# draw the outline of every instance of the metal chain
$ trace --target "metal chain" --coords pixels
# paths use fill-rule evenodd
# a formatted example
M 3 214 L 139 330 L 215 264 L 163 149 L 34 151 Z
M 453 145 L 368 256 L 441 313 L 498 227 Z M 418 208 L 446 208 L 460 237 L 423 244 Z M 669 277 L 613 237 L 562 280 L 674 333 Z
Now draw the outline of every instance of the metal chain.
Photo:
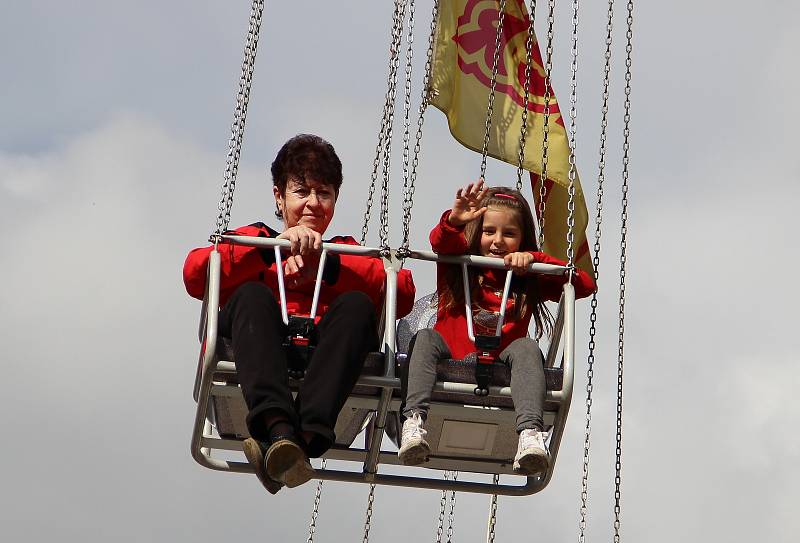
M 442 537 L 444 533 L 444 522 L 448 498 L 448 494 L 446 490 L 443 490 L 441 494 L 440 503 L 440 508 L 439 512 L 438 523 L 437 536 L 436 543 L 442 543 Z M 450 471 L 445 471 L 444 476 L 445 480 L 450 480 Z
M 418 113 L 415 142 L 410 174 L 405 173 L 407 164 L 404 159 L 403 213 L 403 235 L 401 245 L 398 251 L 398 256 L 403 257 L 408 254 L 411 216 L 415 189 L 415 185 L 423 132 L 424 116 L 431 99 L 430 81 L 431 77 L 433 53 L 438 15 L 439 0 L 433 0 L 433 7 L 425 69 L 422 86 L 422 95 Z M 404 144 L 404 154 L 408 148 Z
M 406 57 L 404 94 L 403 143 L 403 201 L 404 221 L 403 228 L 405 240 L 407 227 L 405 223 L 406 213 L 406 194 L 408 190 L 409 178 L 411 123 L 410 117 L 411 111 L 412 76 L 413 62 L 413 46 L 415 5 L 414 0 L 409 0 L 409 17 L 406 44 L 407 42 Z
M 600 145 L 599 156 L 597 199 L 595 223 L 595 241 L 593 251 L 594 284 L 598 284 L 600 259 L 602 225 L 603 191 L 605 176 L 605 165 L 609 102 L 610 71 L 612 52 L 613 9 L 615 0 L 609 0 L 608 9 L 603 91 L 602 96 Z M 592 294 L 588 351 L 586 397 L 586 418 L 584 442 L 583 469 L 581 488 L 580 525 L 579 543 L 585 543 L 586 520 L 588 508 L 588 491 L 589 461 L 591 430 L 591 416 L 593 385 L 593 375 L 597 315 L 597 290 Z
M 319 507 L 324 481 L 320 479 L 317 484 L 312 514 L 309 526 L 309 535 L 308 533 L 307 543 L 313 543 L 316 527 L 316 522 L 318 517 Z M 324 458 L 321 463 L 321 468 L 323 471 L 326 467 L 326 461 Z
M 381 197 L 380 229 L 379 238 L 383 256 L 388 256 L 389 250 L 389 187 L 391 167 L 391 151 L 396 95 L 397 73 L 399 66 L 403 27 L 407 4 L 407 0 L 401 0 L 403 5 L 400 15 L 400 23 L 394 45 L 395 49 L 392 61 L 393 79 L 390 91 L 391 99 L 384 142 L 383 159 Z
M 532 55 L 534 32 L 536 0 L 531 0 L 529 11 L 529 22 L 526 43 L 526 61 L 523 104 L 519 144 L 517 175 L 517 183 L 516 187 L 518 191 L 522 191 L 523 184 L 522 180 L 526 138 L 527 134 L 528 108 L 530 89 L 530 80 L 532 68 Z
M 370 484 L 370 488 L 368 498 L 368 504 L 366 512 L 366 518 L 364 528 L 363 543 L 369 543 L 369 534 L 371 527 L 371 519 L 373 511 L 374 498 L 374 494 L 376 486 L 375 484 Z
M 373 168 L 370 183 L 362 226 L 362 233 L 360 241 L 360 245 L 365 245 L 369 228 L 369 224 L 371 217 L 371 211 L 377 179 L 378 170 L 380 165 L 381 150 L 383 145 L 383 140 L 385 136 L 385 127 L 388 116 L 388 100 L 384 105 L 383 114 L 379 131 L 378 141 L 376 145 L 375 157 L 373 163 Z
M 615 471 L 614 542 L 619 543 L 620 537 L 622 445 L 623 389 L 624 345 L 624 320 L 625 298 L 627 218 L 629 165 L 630 131 L 630 110 L 633 22 L 633 0 L 628 0 L 627 11 L 625 95 L 624 112 L 623 170 L 621 226 L 619 324 L 618 373 L 617 385 Z
M 387 89 L 376 147 L 370 184 L 362 226 L 361 244 L 365 245 L 368 232 L 375 189 L 383 151 L 388 134 L 388 128 L 393 119 L 394 101 L 399 60 L 399 51 L 406 4 L 405 0 L 395 0 L 395 7 L 393 12 L 392 21 L 389 67 L 387 79 Z
M 570 148 L 569 157 L 569 172 L 568 201 L 567 208 L 568 212 L 567 221 L 567 245 L 566 254 L 568 267 L 572 268 L 574 264 L 574 234 L 575 212 L 575 199 L 577 172 L 576 163 L 577 103 L 577 80 L 578 58 L 578 24 L 579 0 L 573 0 L 572 35 L 571 76 L 570 110 L 569 114 L 571 127 L 569 141 Z
M 543 250 L 545 235 L 544 231 L 547 193 L 546 183 L 547 179 L 548 151 L 548 143 L 550 111 L 550 102 L 552 98 L 552 92 L 551 81 L 553 52 L 555 0 L 548 0 L 548 24 L 545 67 L 545 86 L 543 120 L 542 161 L 542 172 L 540 177 L 538 213 L 539 217 L 539 249 Z
M 448 518 L 447 539 L 447 543 L 452 543 L 452 539 L 454 528 L 454 512 L 456 500 L 456 492 L 451 490 L 450 497 L 450 508 Z M 459 473 L 458 471 L 452 471 L 452 480 L 457 481 Z
M 506 0 L 499 0 L 498 21 L 492 69 L 490 89 L 485 124 L 485 128 L 480 171 L 480 179 L 485 179 L 485 175 L 487 164 L 488 147 L 493 114 L 496 84 L 498 70 L 505 13 L 505 8 Z
M 227 230 L 229 224 L 240 158 L 253 75 L 262 16 L 264 8 L 264 0 L 253 0 L 250 15 L 238 92 L 227 156 L 220 202 L 218 206 L 219 213 L 217 218 L 214 239 Z
M 497 509 L 497 501 L 498 497 L 497 494 L 492 494 L 490 501 L 490 513 L 487 531 L 487 543 L 494 543 L 495 537 L 495 532 Z M 495 474 L 493 477 L 493 485 L 499 485 L 499 474 Z

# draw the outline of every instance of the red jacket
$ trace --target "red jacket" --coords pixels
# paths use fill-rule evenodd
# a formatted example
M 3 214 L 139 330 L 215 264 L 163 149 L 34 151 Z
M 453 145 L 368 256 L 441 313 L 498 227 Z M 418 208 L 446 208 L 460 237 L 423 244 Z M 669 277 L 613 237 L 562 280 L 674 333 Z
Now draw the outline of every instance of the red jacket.
M 332 301 L 340 294 L 352 290 L 361 291 L 369 295 L 378 311 L 382 307 L 386 276 L 381 258 L 329 253 L 325 267 L 317 312 L 319 316 L 323 315 Z M 224 305 L 236 289 L 245 282 L 254 281 L 263 282 L 278 294 L 277 276 L 273 250 L 231 244 L 220 244 L 221 270 L 220 304 Z M 183 271 L 184 282 L 187 292 L 195 298 L 202 299 L 205 293 L 208 258 L 214 246 L 193 249 L 186 258 Z M 286 291 L 288 314 L 309 315 L 313 298 L 314 281 L 307 285 Z M 397 295 L 397 318 L 409 313 L 414 303 L 415 289 L 410 270 L 403 270 L 398 274 Z M 228 232 L 238 235 L 265 237 L 275 237 L 279 234 L 262 223 L 257 223 Z M 358 245 L 352 237 L 333 237 L 327 242 L 353 245 Z
M 483 278 L 478 288 L 474 290 L 472 296 L 473 324 L 475 334 L 488 335 L 495 335 L 496 318 L 491 326 L 482 326 L 477 314 L 489 315 L 499 313 L 506 272 L 502 270 L 476 268 Z M 440 295 L 437 316 L 437 321 L 434 327 L 444 338 L 454 358 L 459 359 L 476 350 L 474 344 L 468 337 L 466 318 L 463 305 L 446 310 L 443 306 L 443 300 Z M 459 255 L 468 254 L 468 245 L 463 232 L 464 228 L 451 225 L 447 220 L 450 212 L 446 211 L 429 235 L 432 248 L 438 254 Z M 513 316 L 513 300 L 509 297 L 502 333 L 500 352 L 513 341 L 527 335 L 532 314 L 529 310 L 520 318 L 515 320 Z M 538 275 L 538 294 L 546 300 L 558 302 L 567 277 L 558 275 Z M 593 279 L 585 271 L 577 270 L 572 280 L 577 298 L 587 297 L 596 289 Z M 447 280 L 446 272 L 451 265 L 437 263 L 437 290 L 441 292 Z M 554 264 L 564 266 L 564 262 L 543 252 L 532 252 L 535 262 Z M 528 307 L 536 302 L 531 298 Z

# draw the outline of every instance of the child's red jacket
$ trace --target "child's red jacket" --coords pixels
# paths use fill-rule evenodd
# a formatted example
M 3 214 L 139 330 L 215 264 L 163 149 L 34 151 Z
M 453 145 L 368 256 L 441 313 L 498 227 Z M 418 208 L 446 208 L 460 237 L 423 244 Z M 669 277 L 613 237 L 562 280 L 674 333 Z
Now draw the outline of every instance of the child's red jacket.
M 476 268 L 483 277 L 479 287 L 473 291 L 472 300 L 474 334 L 495 335 L 496 317 L 493 326 L 481 326 L 481 315 L 499 314 L 506 272 L 502 270 Z M 468 337 L 466 318 L 463 305 L 446 310 L 443 306 L 442 296 L 439 296 L 439 303 L 435 328 L 443 337 L 451 351 L 453 358 L 459 359 L 476 350 L 474 344 Z M 434 252 L 445 255 L 463 255 L 468 253 L 467 241 L 463 233 L 464 228 L 451 225 L 448 220 L 451 211 L 447 210 L 442 216 L 439 222 L 430 233 L 430 241 Z M 515 320 L 513 316 L 513 301 L 509 299 L 502 331 L 500 350 L 505 349 L 513 340 L 527 336 L 532 311 L 526 311 L 522 318 Z M 567 276 L 555 275 L 538 275 L 538 294 L 545 300 L 558 302 Z M 577 299 L 590 295 L 596 288 L 593 280 L 587 272 L 578 269 L 572 279 Z M 446 271 L 453 265 L 437 264 L 437 290 L 441 293 L 447 279 Z M 532 252 L 535 261 L 564 266 L 564 262 L 543 252 Z M 528 307 L 534 302 L 530 300 Z

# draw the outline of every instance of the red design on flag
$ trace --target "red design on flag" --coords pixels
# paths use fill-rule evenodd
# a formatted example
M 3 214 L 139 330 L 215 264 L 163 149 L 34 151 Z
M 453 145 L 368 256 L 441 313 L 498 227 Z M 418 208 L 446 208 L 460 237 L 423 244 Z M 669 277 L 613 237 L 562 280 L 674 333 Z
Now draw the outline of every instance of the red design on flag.
M 576 262 L 581 260 L 583 257 L 589 253 L 589 248 L 588 241 L 584 240 L 580 245 L 577 252 L 574 257 L 574 259 Z
M 468 0 L 463 13 L 457 20 L 457 30 L 452 39 L 458 46 L 458 66 L 464 74 L 473 76 L 489 89 L 491 82 L 497 31 L 500 13 L 495 1 L 491 3 L 484 0 Z M 504 17 L 496 79 L 495 91 L 507 95 L 519 105 L 524 106 L 524 87 L 526 67 L 526 43 L 530 19 L 521 0 L 513 0 L 517 5 L 518 12 L 523 14 L 524 18 L 515 17 L 506 11 Z M 529 81 L 529 99 L 527 105 L 529 111 L 543 114 L 545 109 L 544 98 L 546 87 L 542 57 L 536 42 L 533 43 L 532 63 Z M 557 103 L 551 86 L 550 112 L 555 118 L 557 123 L 563 125 L 563 120 Z M 511 75 L 506 65 L 506 51 L 507 47 L 512 47 L 511 57 L 523 59 L 514 66 Z

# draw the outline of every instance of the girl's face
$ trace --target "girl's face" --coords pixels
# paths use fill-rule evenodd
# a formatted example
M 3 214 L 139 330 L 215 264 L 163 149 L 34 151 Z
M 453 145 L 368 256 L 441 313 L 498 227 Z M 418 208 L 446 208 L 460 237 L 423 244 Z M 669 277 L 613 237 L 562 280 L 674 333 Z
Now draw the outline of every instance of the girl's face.
M 509 253 L 518 252 L 522 241 L 522 228 L 517 212 L 508 208 L 489 206 L 483 217 L 483 222 L 480 243 L 480 255 L 485 256 L 502 257 Z

